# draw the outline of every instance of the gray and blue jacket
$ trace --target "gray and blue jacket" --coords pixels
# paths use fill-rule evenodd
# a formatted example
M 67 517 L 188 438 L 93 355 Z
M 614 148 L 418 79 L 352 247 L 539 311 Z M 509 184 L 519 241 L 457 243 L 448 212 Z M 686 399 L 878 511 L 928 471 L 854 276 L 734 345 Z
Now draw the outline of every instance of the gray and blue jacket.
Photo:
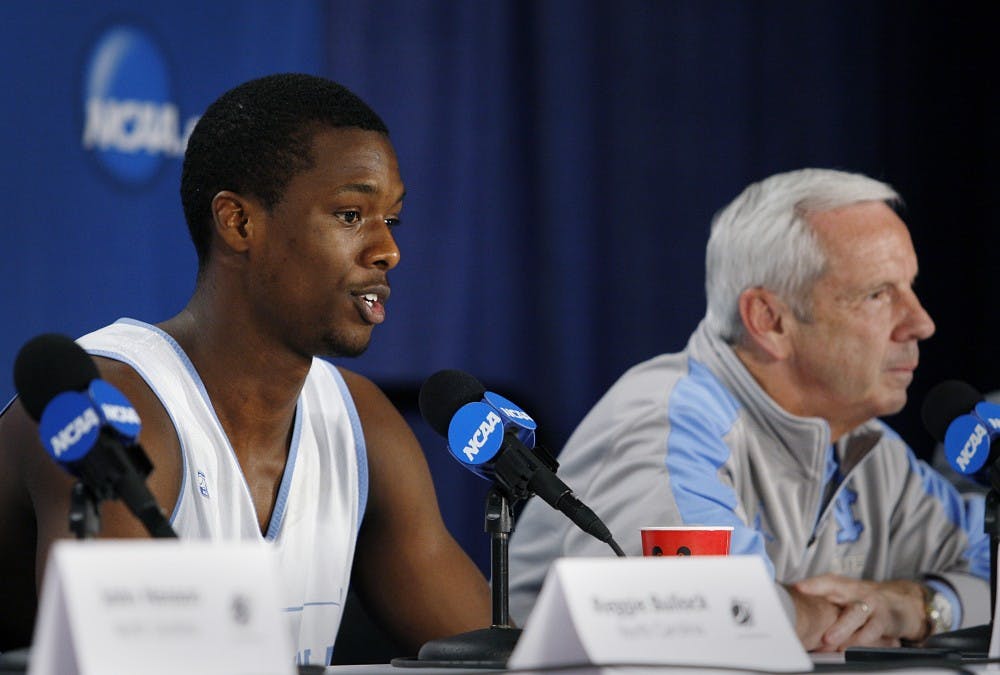
M 641 555 L 640 527 L 664 525 L 733 525 L 732 554 L 760 554 L 772 572 L 787 607 L 791 606 L 780 585 L 825 573 L 875 580 L 904 579 L 935 580 L 955 604 L 956 628 L 989 622 L 989 541 L 983 530 L 983 496 L 964 496 L 925 463 L 884 423 L 874 418 L 832 444 L 828 425 L 824 419 L 796 417 L 781 409 L 757 383 L 727 344 L 709 334 L 703 324 L 692 336 L 684 353 L 661 355 L 629 369 L 580 423 L 559 456 L 559 475 L 609 526 L 616 540 L 629 555 Z M 517 623 L 525 622 L 551 562 L 558 557 L 612 555 L 608 546 L 588 536 L 536 497 L 525 506 L 510 542 L 510 612 Z

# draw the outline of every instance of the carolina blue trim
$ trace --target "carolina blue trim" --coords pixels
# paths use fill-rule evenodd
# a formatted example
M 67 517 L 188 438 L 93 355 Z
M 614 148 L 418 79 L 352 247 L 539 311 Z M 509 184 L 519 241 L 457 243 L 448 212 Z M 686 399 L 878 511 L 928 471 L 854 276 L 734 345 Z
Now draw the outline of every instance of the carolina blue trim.
M 368 474 L 366 445 L 359 415 L 349 389 L 339 370 L 332 364 L 325 362 L 332 372 L 340 390 L 349 416 L 354 437 L 357 456 L 358 490 L 359 505 L 357 527 L 359 532 L 367 505 L 368 491 Z
M 342 606 L 342 601 L 312 601 L 310 602 L 306 602 L 302 605 L 285 607 L 280 611 L 288 613 L 300 612 L 304 610 L 305 607 L 314 606 Z
M 17 398 L 17 396 L 13 396 L 1 410 L 0 408 L 0 416 L 1 416 L 7 412 L 7 411 Z
M 302 404 L 301 397 L 296 407 L 289 453 L 286 463 L 270 521 L 265 537 L 266 541 L 273 541 L 277 536 L 280 530 L 286 510 L 287 502 L 289 496 L 295 468 L 300 439 L 302 423 Z
M 865 528 L 863 523 L 857 519 L 853 507 L 858 499 L 858 493 L 850 487 L 850 483 L 842 485 L 844 478 L 833 444 L 827 447 L 824 481 L 821 492 L 825 495 L 832 491 L 833 495 L 832 500 L 825 501 L 821 500 L 817 505 L 818 513 L 813 532 L 814 537 L 818 531 L 820 526 L 819 519 L 828 507 L 837 526 L 836 539 L 838 544 L 843 544 L 855 542 L 859 539 Z
M 984 532 L 985 512 L 985 494 L 969 494 L 962 497 L 964 508 L 964 521 L 962 526 L 967 535 L 975 535 L 975 537 L 969 536 L 969 544 L 966 550 L 966 557 L 970 565 L 970 571 L 975 575 L 988 580 L 990 576 L 990 537 Z
M 665 462 L 674 499 L 684 524 L 703 525 L 730 525 L 734 527 L 730 547 L 730 553 L 760 555 L 773 578 L 775 569 L 766 552 L 763 535 L 740 520 L 735 514 L 738 500 L 734 490 L 718 480 L 719 470 L 730 458 L 730 449 L 723 440 L 738 419 L 740 405 L 732 395 L 705 366 L 694 359 L 689 359 L 688 375 L 678 381 L 670 394 L 668 409 L 670 428 L 667 440 Z
M 946 479 L 917 458 L 910 448 L 906 448 L 910 471 L 919 476 L 926 494 L 939 502 L 944 513 L 953 524 L 963 530 L 967 539 L 967 545 L 963 557 L 967 560 L 970 573 L 978 577 L 988 580 L 990 575 L 990 548 L 989 539 L 983 528 L 985 507 L 982 495 L 971 495 L 965 498 Z
M 822 491 L 826 491 L 826 487 L 832 480 L 837 480 L 839 485 L 839 465 L 833 444 L 827 446 L 824 470 L 824 479 Z M 813 535 L 815 535 L 819 526 L 819 520 L 822 515 L 825 504 L 822 499 L 817 502 L 816 511 L 814 518 Z
M 122 318 L 115 322 L 147 329 L 161 337 L 173 350 L 180 360 L 194 383 L 218 428 L 232 459 L 239 465 L 239 460 L 217 415 L 203 382 L 192 363 L 181 347 L 169 334 L 155 326 L 141 321 L 129 318 Z M 294 472 L 294 458 L 297 454 L 299 435 L 300 417 L 297 406 L 296 412 L 295 429 L 280 488 L 285 489 L 286 480 L 290 483 L 292 470 Z M 177 434 L 182 447 L 182 458 L 183 466 L 181 491 L 170 520 L 173 523 L 181 502 L 181 496 L 186 492 L 188 468 L 186 446 L 183 442 L 181 434 Z M 145 380 L 162 404 L 163 399 L 149 381 L 144 373 L 135 363 L 116 354 L 109 355 L 98 351 L 91 351 L 92 354 L 103 356 L 127 363 Z M 283 520 L 285 500 L 281 500 L 281 510 L 276 502 L 267 527 L 268 540 L 272 539 L 272 533 L 279 531 L 274 522 Z M 239 474 L 246 494 L 253 503 L 252 494 L 242 469 Z M 179 426 L 167 406 L 164 405 L 176 430 Z

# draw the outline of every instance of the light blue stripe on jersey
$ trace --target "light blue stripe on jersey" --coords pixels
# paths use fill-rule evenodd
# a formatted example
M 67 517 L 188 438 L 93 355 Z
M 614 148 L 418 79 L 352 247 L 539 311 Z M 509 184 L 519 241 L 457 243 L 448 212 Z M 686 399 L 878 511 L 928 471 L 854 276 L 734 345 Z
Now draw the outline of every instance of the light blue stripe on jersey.
M 773 565 L 767 555 L 761 534 L 741 521 L 735 514 L 738 502 L 734 489 L 718 480 L 719 469 L 729 460 L 730 450 L 723 439 L 738 419 L 739 406 L 736 400 L 704 365 L 693 359 L 689 359 L 688 375 L 677 382 L 670 395 L 668 410 L 670 429 L 667 441 L 666 463 L 672 492 L 684 525 L 730 525 L 734 527 L 730 548 L 732 554 L 753 554 L 761 556 L 773 578 Z
M 278 492 L 273 509 L 273 513 L 265 537 L 266 541 L 274 541 L 278 534 L 286 511 L 287 502 L 291 488 L 293 474 L 300 442 L 303 415 L 301 409 L 301 404 L 297 404 L 293 426 L 293 432 L 289 451 Z
M 368 475 L 366 446 L 361 421 L 351 394 L 339 370 L 331 364 L 324 362 L 333 372 L 349 415 L 354 436 L 357 455 L 358 487 L 358 517 L 357 528 L 360 530 L 367 504 L 368 490 Z

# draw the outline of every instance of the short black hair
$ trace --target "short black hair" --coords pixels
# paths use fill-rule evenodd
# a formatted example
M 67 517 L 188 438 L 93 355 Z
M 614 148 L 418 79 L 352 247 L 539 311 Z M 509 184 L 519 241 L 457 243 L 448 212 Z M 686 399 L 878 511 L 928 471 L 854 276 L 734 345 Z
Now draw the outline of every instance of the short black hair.
M 341 85 L 324 78 L 305 74 L 286 73 L 266 76 L 246 82 L 225 93 L 209 106 L 194 128 L 188 141 L 183 163 L 180 191 L 185 216 L 198 258 L 199 270 L 203 269 L 208 259 L 211 239 L 211 202 L 221 190 L 257 196 L 269 210 L 280 202 L 287 185 L 296 174 L 312 167 L 311 143 L 316 132 L 326 127 L 354 127 L 388 134 L 388 129 L 375 112 L 357 96 Z

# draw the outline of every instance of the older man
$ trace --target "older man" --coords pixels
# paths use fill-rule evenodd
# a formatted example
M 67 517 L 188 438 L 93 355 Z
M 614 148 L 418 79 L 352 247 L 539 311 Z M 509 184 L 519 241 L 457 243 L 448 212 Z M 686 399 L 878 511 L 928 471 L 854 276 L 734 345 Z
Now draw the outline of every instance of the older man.
M 918 264 L 907 228 L 891 206 L 899 198 L 889 186 L 861 175 L 808 168 L 774 176 L 750 186 L 715 217 L 707 251 L 708 313 L 682 353 L 658 356 L 629 370 L 588 414 L 560 454 L 561 474 L 607 522 L 618 540 L 638 554 L 641 525 L 733 525 L 732 553 L 760 555 L 768 563 L 806 649 L 837 650 L 853 645 L 885 646 L 926 639 L 931 633 L 988 620 L 988 541 L 983 532 L 983 504 L 978 498 L 966 502 L 877 417 L 900 411 L 918 361 L 918 343 L 936 328 L 912 290 Z M 537 503 L 528 503 L 511 543 L 512 616 L 523 622 L 553 558 L 569 555 L 602 555 L 606 552 Z

